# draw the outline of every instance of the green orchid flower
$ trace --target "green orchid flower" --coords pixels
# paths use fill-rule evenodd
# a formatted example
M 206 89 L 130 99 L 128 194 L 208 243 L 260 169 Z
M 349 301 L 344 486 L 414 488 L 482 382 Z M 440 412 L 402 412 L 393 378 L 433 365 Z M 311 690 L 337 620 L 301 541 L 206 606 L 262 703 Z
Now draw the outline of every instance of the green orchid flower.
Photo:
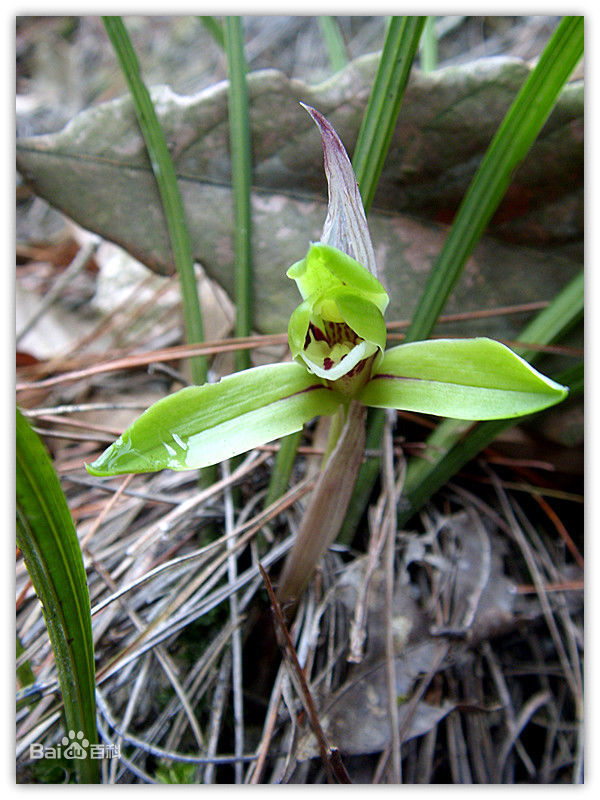
M 562 401 L 569 390 L 541 374 L 501 343 L 485 338 L 432 340 L 401 345 L 385 350 L 386 334 L 384 315 L 389 298 L 377 275 L 374 253 L 358 188 L 347 153 L 329 122 L 316 110 L 306 107 L 321 131 L 329 190 L 328 212 L 320 242 L 311 244 L 305 257 L 289 268 L 287 275 L 296 282 L 302 301 L 289 318 L 288 339 L 293 362 L 254 368 L 224 378 L 217 383 L 185 388 L 149 407 L 87 470 L 97 476 L 158 471 L 162 469 L 185 470 L 209 466 L 301 429 L 314 417 L 348 411 L 352 402 L 365 406 L 414 411 L 466 420 L 486 420 L 516 417 L 539 411 Z
M 353 258 L 331 246 L 319 243 L 311 245 L 306 257 L 288 270 L 287 275 L 295 281 L 304 300 L 291 315 L 288 330 L 289 345 L 292 357 L 307 368 L 309 372 L 324 380 L 327 386 L 348 396 L 353 396 L 368 381 L 372 369 L 382 360 L 386 339 L 386 329 L 383 315 L 390 299 L 380 282 Z

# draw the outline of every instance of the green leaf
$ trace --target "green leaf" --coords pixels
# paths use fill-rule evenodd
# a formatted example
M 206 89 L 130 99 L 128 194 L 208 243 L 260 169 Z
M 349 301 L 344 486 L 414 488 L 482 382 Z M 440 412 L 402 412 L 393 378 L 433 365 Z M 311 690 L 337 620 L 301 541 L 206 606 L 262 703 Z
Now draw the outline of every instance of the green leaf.
M 535 412 L 560 402 L 566 395 L 568 390 L 535 370 L 525 361 L 499 342 L 485 338 L 463 340 L 441 339 L 400 345 L 386 352 L 372 379 L 360 393 L 359 398 L 366 405 L 416 411 L 459 419 L 484 420 L 516 417 Z
M 16 417 L 16 525 L 17 541 L 36 592 L 41 602 L 50 640 L 55 657 L 65 710 L 66 722 L 70 730 L 82 732 L 90 744 L 97 744 L 94 658 L 89 595 L 81 551 L 68 505 L 49 456 L 40 439 L 17 408 Z M 75 761 L 80 783 L 95 783 L 98 779 L 98 761 L 90 758 Z
M 526 345 L 531 343 L 546 344 L 566 335 L 583 317 L 584 307 L 585 276 L 583 269 L 558 292 L 547 307 L 538 313 L 534 319 L 519 333 L 519 341 L 526 343 L 515 348 L 516 352 L 530 363 L 539 358 L 542 353 L 535 348 L 531 349 Z
M 200 16 L 199 19 L 211 35 L 219 47 L 225 50 L 225 35 L 223 25 L 215 16 Z
M 35 682 L 35 675 L 29 661 L 25 661 L 16 667 L 17 680 L 21 687 L 29 686 Z M 24 648 L 20 641 L 18 635 L 16 638 L 16 658 L 18 659 L 24 652 Z
M 429 16 L 425 24 L 423 31 L 419 49 L 420 53 L 420 67 L 423 72 L 429 72 L 435 70 L 438 64 L 438 41 L 435 23 L 435 17 Z
M 265 508 L 276 501 L 283 495 L 287 488 L 303 433 L 302 429 L 283 438 L 276 456 L 269 480 L 269 484 L 264 502 Z
M 297 363 L 285 363 L 259 367 L 225 377 L 217 383 L 183 389 L 159 401 L 142 414 L 88 469 L 91 474 L 101 476 L 129 473 L 152 472 L 164 469 L 183 470 L 206 467 L 237 455 L 263 444 L 301 429 L 302 425 L 315 416 L 333 414 L 343 400 L 342 396 L 326 387 Z

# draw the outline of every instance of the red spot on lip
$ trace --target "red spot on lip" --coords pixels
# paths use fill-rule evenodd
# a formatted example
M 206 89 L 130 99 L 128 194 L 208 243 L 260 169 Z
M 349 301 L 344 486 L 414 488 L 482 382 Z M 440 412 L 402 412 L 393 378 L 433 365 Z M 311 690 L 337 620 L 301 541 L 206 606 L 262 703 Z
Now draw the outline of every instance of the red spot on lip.
M 332 368 L 334 364 L 334 362 L 331 358 L 327 357 L 324 359 L 323 366 L 324 370 L 328 370 Z

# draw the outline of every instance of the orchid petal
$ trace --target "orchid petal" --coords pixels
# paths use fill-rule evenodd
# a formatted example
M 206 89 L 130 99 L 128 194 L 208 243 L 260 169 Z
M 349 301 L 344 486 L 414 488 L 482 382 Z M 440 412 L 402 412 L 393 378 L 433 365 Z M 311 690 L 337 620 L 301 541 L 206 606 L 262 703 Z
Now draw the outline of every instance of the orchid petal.
M 357 399 L 365 405 L 415 411 L 466 420 L 486 420 L 516 417 L 542 410 L 559 402 L 566 397 L 568 390 L 535 370 L 524 360 L 499 342 L 485 338 L 461 340 L 433 340 L 406 344 L 388 350 L 376 368 L 370 381 L 359 394 Z
M 224 378 L 217 383 L 185 388 L 157 402 L 145 412 L 92 464 L 86 467 L 92 475 L 103 476 L 130 473 L 153 472 L 163 469 L 184 470 L 209 466 L 301 429 L 304 423 L 316 416 L 333 414 L 344 400 L 341 395 L 326 387 L 296 363 L 285 363 L 253 368 Z
M 309 302 L 305 301 L 296 308 L 291 314 L 288 326 L 288 338 L 290 350 L 292 358 L 296 358 L 304 350 L 306 337 L 311 319 L 311 307 Z
M 384 317 L 377 306 L 358 294 L 345 291 L 339 291 L 334 294 L 334 301 L 344 322 L 361 338 L 378 346 L 382 351 L 385 347 L 387 335 Z

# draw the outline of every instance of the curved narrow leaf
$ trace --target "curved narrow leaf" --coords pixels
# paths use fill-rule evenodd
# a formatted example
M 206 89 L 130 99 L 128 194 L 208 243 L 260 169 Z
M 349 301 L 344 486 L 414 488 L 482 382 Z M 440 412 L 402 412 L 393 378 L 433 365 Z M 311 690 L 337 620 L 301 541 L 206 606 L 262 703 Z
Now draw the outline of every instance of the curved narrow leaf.
M 228 376 L 217 383 L 185 388 L 159 401 L 142 414 L 92 465 L 86 465 L 87 471 L 96 476 L 159 471 L 163 469 L 184 470 L 209 466 L 301 429 L 304 423 L 316 416 L 333 414 L 343 400 L 342 396 L 325 386 L 298 364 L 286 363 L 258 367 Z
M 342 32 L 335 17 L 329 16 L 318 16 L 317 18 L 324 43 L 326 47 L 331 67 L 335 73 L 343 68 L 348 62 L 346 46 Z
M 56 663 L 68 727 L 76 733 L 81 731 L 90 744 L 97 744 L 94 659 L 89 596 L 81 552 L 69 508 L 49 457 L 40 439 L 17 408 L 16 419 L 16 493 L 17 541 L 36 592 L 41 602 Z M 98 760 L 89 758 L 75 760 L 79 781 L 84 784 L 98 781 Z
M 234 224 L 233 235 L 235 258 L 235 336 L 242 337 L 250 335 L 252 324 L 252 259 L 251 236 L 252 232 L 251 215 L 251 195 L 252 173 L 251 140 L 248 105 L 247 70 L 244 48 L 244 31 L 241 16 L 226 16 L 223 24 L 224 46 L 227 57 L 229 79 L 228 110 L 234 213 Z M 240 350 L 235 352 L 235 363 L 237 372 L 251 367 L 249 351 Z
M 374 376 L 360 394 L 359 400 L 367 405 L 415 411 L 460 419 L 485 420 L 516 417 L 538 411 L 564 399 L 568 390 L 535 370 L 525 361 L 499 342 L 484 337 L 466 340 L 441 339 L 400 345 L 387 351 Z

